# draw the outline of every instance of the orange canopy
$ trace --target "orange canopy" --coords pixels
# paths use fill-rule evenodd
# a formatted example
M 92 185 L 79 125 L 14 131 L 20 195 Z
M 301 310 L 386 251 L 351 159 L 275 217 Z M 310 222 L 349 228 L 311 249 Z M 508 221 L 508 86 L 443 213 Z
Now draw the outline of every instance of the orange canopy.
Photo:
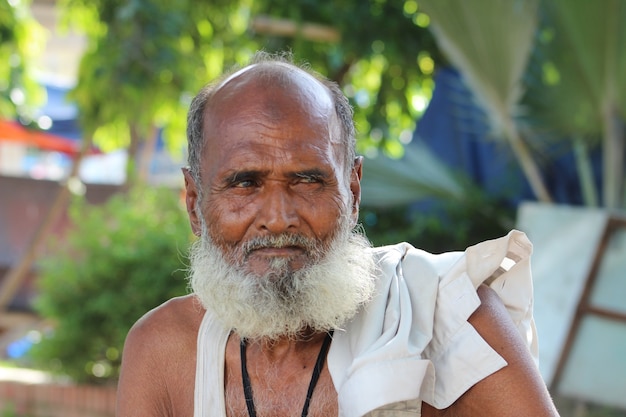
M 61 152 L 70 155 L 76 155 L 80 149 L 80 144 L 73 140 L 56 135 L 41 131 L 28 129 L 16 122 L 10 121 L 0 120 L 0 141 L 9 141 L 18 142 L 44 150 Z

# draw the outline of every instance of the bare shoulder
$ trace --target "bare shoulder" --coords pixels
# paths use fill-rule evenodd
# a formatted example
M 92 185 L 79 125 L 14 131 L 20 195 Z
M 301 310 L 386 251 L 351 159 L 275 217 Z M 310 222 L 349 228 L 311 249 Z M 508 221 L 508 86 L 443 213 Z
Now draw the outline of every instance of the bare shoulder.
M 188 295 L 171 299 L 159 306 L 148 312 L 134 324 L 129 333 L 128 338 L 132 340 L 135 338 L 145 339 L 164 338 L 166 343 L 174 336 L 180 337 L 195 336 L 205 311 L 195 297 L 191 295 Z
M 477 383 L 452 405 L 449 409 L 436 413 L 424 415 L 462 416 L 535 417 L 556 417 L 558 413 L 528 349 L 500 299 L 493 290 L 483 285 L 477 289 L 482 304 L 468 320 L 485 340 L 508 363 L 505 367 Z
M 120 378 L 118 386 L 118 417 L 126 417 L 143 415 L 172 416 L 181 414 L 176 410 L 185 409 L 192 405 L 193 391 L 193 381 L 195 370 L 196 342 L 197 334 L 204 312 L 194 296 L 185 296 L 172 299 L 147 313 L 135 323 L 129 332 L 124 345 Z
M 148 359 L 161 360 L 160 365 L 166 368 L 172 361 L 188 359 L 187 353 L 195 353 L 197 333 L 205 311 L 194 296 L 189 295 L 172 299 L 148 312 L 134 324 L 128 334 L 124 347 L 123 358 L 131 359 L 135 351 L 140 351 L 142 360 Z

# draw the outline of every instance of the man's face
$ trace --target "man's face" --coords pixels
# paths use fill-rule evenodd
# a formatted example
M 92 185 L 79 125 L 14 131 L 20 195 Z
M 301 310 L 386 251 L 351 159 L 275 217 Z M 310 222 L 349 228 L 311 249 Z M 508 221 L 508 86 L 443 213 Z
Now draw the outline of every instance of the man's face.
M 288 75 L 294 84 L 288 88 L 269 88 L 258 83 L 252 75 L 245 73 L 221 86 L 205 116 L 204 128 L 205 146 L 203 157 L 201 190 L 187 175 L 188 207 L 195 233 L 201 231 L 199 213 L 193 210 L 198 201 L 210 238 L 219 248 L 228 262 L 241 268 L 243 272 L 265 277 L 276 268 L 297 270 L 319 260 L 334 237 L 342 216 L 352 217 L 347 221 L 355 221 L 359 194 L 360 171 L 354 170 L 349 181 L 345 176 L 338 126 L 332 101 L 326 89 L 308 75 L 297 73 Z M 190 189 L 193 201 L 189 201 Z M 194 192 L 200 192 L 196 200 Z
M 290 80 L 288 88 L 260 83 L 247 71 L 231 78 L 216 93 L 205 115 L 204 126 L 205 146 L 201 168 L 201 184 L 196 184 L 189 172 L 185 172 L 188 211 L 194 232 L 203 237 L 192 246 L 190 283 L 196 296 L 225 327 L 235 329 L 241 337 L 272 339 L 287 335 L 296 336 L 304 329 L 327 330 L 339 327 L 355 314 L 358 308 L 372 296 L 374 290 L 375 266 L 366 237 L 351 231 L 356 222 L 360 192 L 360 160 L 347 178 L 333 104 L 325 88 L 309 76 L 299 72 L 281 74 Z

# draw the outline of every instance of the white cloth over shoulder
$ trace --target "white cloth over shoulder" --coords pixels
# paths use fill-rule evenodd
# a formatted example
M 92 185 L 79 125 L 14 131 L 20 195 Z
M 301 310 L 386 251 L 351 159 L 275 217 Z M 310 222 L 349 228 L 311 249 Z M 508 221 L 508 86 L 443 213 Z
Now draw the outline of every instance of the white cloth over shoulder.
M 482 282 L 492 287 L 503 301 L 521 335 L 527 342 L 533 357 L 537 360 L 536 334 L 532 314 L 532 282 L 530 268 L 531 244 L 523 233 L 513 230 L 505 237 L 476 244 L 465 251 L 435 255 L 417 249 L 406 243 L 374 249 L 382 272 L 375 297 L 342 331 L 336 330 L 328 358 L 329 369 L 338 393 L 340 417 L 359 417 L 387 404 L 420 399 L 439 409 L 449 406 L 473 385 L 506 365 L 505 361 L 489 346 L 467 320 L 480 304 L 476 289 Z
M 522 232 L 512 230 L 507 236 L 475 245 L 465 251 L 435 255 L 417 249 L 406 243 L 374 249 L 381 272 L 375 296 L 343 329 L 336 329 L 328 356 L 328 365 L 338 396 L 340 417 L 421 415 L 421 400 L 441 409 L 449 406 L 474 384 L 507 364 L 480 336 L 467 320 L 480 304 L 475 288 L 485 282 L 499 295 L 534 357 L 537 358 L 536 336 L 532 316 L 532 283 L 530 269 L 531 244 Z M 199 331 L 195 388 L 194 417 L 226 417 L 224 395 L 224 351 L 230 330 L 222 327 L 207 311 Z M 512 265 L 507 271 L 502 266 L 506 257 Z

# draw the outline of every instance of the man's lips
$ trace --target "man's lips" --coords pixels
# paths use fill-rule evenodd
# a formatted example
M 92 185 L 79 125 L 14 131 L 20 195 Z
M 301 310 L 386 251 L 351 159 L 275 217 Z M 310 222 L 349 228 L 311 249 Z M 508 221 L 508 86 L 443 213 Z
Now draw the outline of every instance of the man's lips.
M 255 256 L 272 257 L 290 257 L 302 254 L 306 251 L 302 248 L 297 246 L 286 246 L 284 247 L 264 247 L 255 249 L 249 252 L 248 256 L 255 255 Z

